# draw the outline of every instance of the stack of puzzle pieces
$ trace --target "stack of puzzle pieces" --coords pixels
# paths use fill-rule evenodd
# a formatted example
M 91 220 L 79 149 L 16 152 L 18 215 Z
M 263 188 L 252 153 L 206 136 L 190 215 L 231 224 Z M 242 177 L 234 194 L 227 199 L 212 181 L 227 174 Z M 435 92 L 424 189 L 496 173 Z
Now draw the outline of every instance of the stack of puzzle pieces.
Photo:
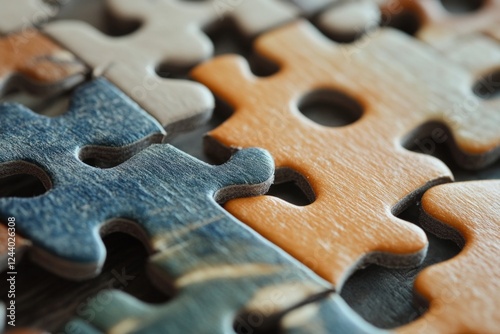
M 6 333 L 366 333 L 500 333 L 500 31 L 500 0 L 465 1 L 415 0 L 59 0 L 0 0 L 0 244 L 2 328 Z M 120 270 L 120 264 L 134 258 L 145 271 L 144 279 Z M 154 289 L 153 297 L 144 297 L 146 289 Z

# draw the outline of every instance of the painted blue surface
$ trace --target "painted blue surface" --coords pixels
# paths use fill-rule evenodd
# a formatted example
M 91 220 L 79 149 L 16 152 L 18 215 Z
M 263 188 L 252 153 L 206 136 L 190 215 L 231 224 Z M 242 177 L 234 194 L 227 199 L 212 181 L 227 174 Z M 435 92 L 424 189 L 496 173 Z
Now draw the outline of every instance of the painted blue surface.
M 97 297 L 77 314 L 81 319 L 90 321 L 92 326 L 79 324 L 83 332 L 107 331 L 123 325 L 123 332 L 150 333 L 232 333 L 235 318 L 258 293 L 268 299 L 275 313 L 300 304 L 301 300 L 291 302 L 285 291 L 304 291 L 304 299 L 327 290 L 328 285 L 307 269 L 232 217 L 217 203 L 239 196 L 258 195 L 266 192 L 272 181 L 274 170 L 273 160 L 265 150 L 248 149 L 237 152 L 227 163 L 219 166 L 208 165 L 166 144 L 154 144 L 115 167 L 103 169 L 90 166 L 79 160 L 79 150 L 89 145 L 120 147 L 130 145 L 153 135 L 163 135 L 161 126 L 105 80 L 100 79 L 78 89 L 67 114 L 57 118 L 46 118 L 15 104 L 0 105 L 0 163 L 23 161 L 39 166 L 52 180 L 52 188 L 43 195 L 32 198 L 0 198 L 0 217 L 16 216 L 18 230 L 36 245 L 34 253 L 43 249 L 44 257 L 38 257 L 40 264 L 58 273 L 72 278 L 85 277 L 97 273 L 105 260 L 106 254 L 99 232 L 104 227 L 120 230 L 142 236 L 154 254 L 150 258 L 152 276 L 157 287 L 176 292 L 172 301 L 162 305 L 148 305 L 118 291 L 108 292 Z M 330 324 L 354 333 L 372 329 L 336 301 L 328 299 L 301 324 L 293 327 L 294 333 L 302 333 L 301 327 L 312 321 L 324 329 Z

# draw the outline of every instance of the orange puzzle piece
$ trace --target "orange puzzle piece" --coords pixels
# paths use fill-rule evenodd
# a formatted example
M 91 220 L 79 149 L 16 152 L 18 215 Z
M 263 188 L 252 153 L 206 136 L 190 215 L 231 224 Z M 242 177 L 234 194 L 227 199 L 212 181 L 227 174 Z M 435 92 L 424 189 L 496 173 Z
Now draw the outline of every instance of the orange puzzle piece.
M 420 318 L 398 330 L 403 333 L 497 333 L 500 328 L 500 269 L 498 262 L 500 255 L 500 181 L 477 181 L 442 185 L 428 190 L 422 198 L 422 207 L 426 214 L 422 220 L 422 225 L 441 237 L 455 240 L 463 249 L 458 256 L 445 262 L 429 267 L 419 274 L 415 283 L 416 292 L 430 302 L 429 310 Z
M 426 254 L 427 236 L 417 227 L 394 216 L 431 186 L 449 181 L 453 176 L 442 162 L 432 157 L 407 151 L 401 146 L 418 129 L 437 129 L 421 125 L 439 122 L 447 125 L 453 133 L 457 156 L 464 163 L 480 166 L 495 160 L 499 156 L 500 136 L 498 129 L 500 114 L 475 96 L 468 85 L 470 78 L 468 73 L 448 62 L 430 48 L 397 31 L 387 30 L 353 45 L 343 46 L 332 43 L 306 22 L 297 22 L 262 36 L 256 43 L 257 51 L 280 65 L 280 71 L 272 77 L 258 78 L 252 75 L 245 60 L 238 56 L 219 57 L 195 68 L 191 74 L 236 109 L 231 118 L 209 134 L 208 148 L 217 148 L 216 141 L 226 147 L 261 147 L 270 151 L 278 168 L 277 182 L 290 179 L 300 173 L 311 187 L 315 201 L 301 208 L 274 197 L 264 196 L 231 201 L 225 206 L 232 214 L 307 265 L 338 288 L 355 269 L 367 262 L 393 266 L 417 265 Z M 319 89 L 331 89 L 355 99 L 363 108 L 363 116 L 356 123 L 340 128 L 329 128 L 315 124 L 300 113 L 297 106 L 303 95 Z M 455 102 L 472 101 L 472 112 L 461 114 Z
M 57 45 L 47 37 L 36 30 L 26 30 L 21 32 L 5 36 L 0 38 L 0 95 L 12 87 L 25 89 L 34 93 L 39 93 L 43 94 L 53 91 L 60 91 L 71 87 L 83 80 L 86 72 L 85 66 L 80 62 L 76 58 L 73 54 Z

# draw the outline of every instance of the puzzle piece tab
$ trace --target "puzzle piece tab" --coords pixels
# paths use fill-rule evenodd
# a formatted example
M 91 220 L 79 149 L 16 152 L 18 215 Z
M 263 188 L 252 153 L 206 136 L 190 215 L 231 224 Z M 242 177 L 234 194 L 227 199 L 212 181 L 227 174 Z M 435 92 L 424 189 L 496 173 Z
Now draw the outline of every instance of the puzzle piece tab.
M 425 256 L 426 238 L 420 229 L 393 216 L 428 187 L 451 179 L 451 173 L 443 163 L 432 157 L 405 151 L 401 146 L 417 128 L 430 122 L 442 122 L 449 127 L 461 155 L 477 165 L 498 158 L 500 114 L 478 99 L 469 88 L 470 77 L 461 68 L 455 67 L 424 45 L 415 42 L 400 32 L 389 30 L 382 32 L 365 43 L 341 46 L 328 41 L 307 23 L 301 22 L 268 33 L 257 40 L 257 51 L 280 65 L 281 69 L 276 75 L 264 78 L 254 77 L 243 59 L 236 56 L 219 57 L 196 68 L 191 74 L 236 109 L 231 118 L 209 134 L 208 147 L 219 148 L 216 142 L 228 147 L 263 147 L 271 152 L 278 169 L 293 170 L 305 177 L 315 196 L 314 202 L 304 207 L 297 207 L 274 197 L 266 196 L 231 201 L 225 206 L 231 213 L 339 287 L 356 266 L 364 262 L 374 262 L 392 266 L 416 264 Z M 318 89 L 332 89 L 358 101 L 365 112 L 358 122 L 342 128 L 329 128 L 317 125 L 300 114 L 297 103 L 305 94 Z M 474 110 L 462 118 L 454 105 L 458 101 L 473 101 Z
M 381 23 L 382 16 L 380 6 L 389 1 L 385 0 L 353 0 L 351 1 L 344 1 L 337 5 L 325 10 L 318 18 L 318 26 L 323 30 L 328 32 L 337 38 L 349 40 L 364 34 L 376 27 Z
M 188 67 L 208 58 L 213 54 L 213 44 L 201 29 L 216 24 L 225 17 L 231 16 L 239 27 L 250 36 L 292 19 L 299 13 L 291 4 L 279 1 L 257 0 L 225 3 L 218 0 L 194 3 L 171 0 L 140 2 L 133 0 L 108 0 L 110 11 L 121 18 L 140 21 L 142 25 L 139 30 L 128 36 L 117 38 L 106 36 L 87 24 L 80 22 L 56 22 L 48 25 L 44 30 L 50 35 L 74 52 L 98 73 L 110 80 L 164 125 L 171 129 L 184 130 L 200 124 L 210 117 L 210 113 L 214 106 L 212 96 L 203 86 L 188 81 L 160 78 L 156 73 L 156 67 L 165 62 L 174 66 Z
M 461 36 L 468 35 L 472 33 L 489 33 L 496 35 L 500 26 L 500 0 L 488 0 L 482 1 L 480 8 L 476 11 L 462 15 L 456 15 L 451 13 L 446 10 L 440 1 L 436 0 L 423 0 L 417 1 L 411 6 L 415 6 L 415 10 L 419 15 L 422 25 L 418 32 L 417 37 L 438 48 L 448 44 L 450 39 L 460 38 Z
M 153 254 L 151 270 L 155 285 L 171 293 L 172 289 L 177 292 L 172 301 L 164 305 L 146 305 L 124 294 L 113 292 L 109 295 L 104 310 L 99 304 L 103 299 L 98 296 L 89 307 L 98 306 L 102 308 L 93 319 L 96 327 L 106 331 L 119 329 L 126 332 L 190 332 L 223 333 L 233 329 L 233 319 L 241 312 L 242 321 L 253 321 L 256 315 L 262 320 L 268 317 L 274 322 L 300 307 L 309 300 L 314 301 L 329 295 L 330 287 L 313 273 L 233 218 L 218 205 L 237 196 L 250 196 L 266 193 L 273 179 L 274 165 L 270 155 L 261 149 L 247 149 L 239 151 L 225 164 L 216 166 L 207 165 L 166 144 L 153 144 L 127 159 L 148 136 L 152 142 L 161 134 L 161 126 L 103 78 L 78 89 L 68 112 L 58 118 L 47 118 L 36 114 L 16 104 L 7 104 L 0 107 L 4 123 L 0 137 L 1 148 L 0 161 L 20 166 L 18 172 L 28 167 L 41 169 L 49 179 L 49 192 L 33 198 L 0 198 L 0 214 L 2 218 L 16 216 L 17 229 L 33 241 L 32 255 L 37 262 L 51 271 L 72 279 L 86 278 L 98 273 L 106 256 L 100 235 L 116 231 L 128 232 L 141 239 Z M 327 314 L 312 312 L 307 319 L 317 319 L 327 324 L 341 323 L 355 331 L 364 332 L 365 323 L 350 318 L 351 313 L 330 301 Z M 115 167 L 99 168 L 87 165 L 84 161 L 100 154 L 124 161 Z M 15 126 L 20 120 L 25 125 L 21 128 Z
M 27 90 L 32 93 L 48 94 L 64 90 L 69 88 L 83 81 L 86 71 L 85 66 L 77 60 L 75 56 L 69 52 L 63 49 L 48 38 L 36 30 L 25 30 L 25 31 L 8 35 L 4 37 L 0 37 L 0 96 L 11 88 L 15 88 Z
M 48 1 L 40 0 L 22 0 L 18 1 L 4 0 L 0 0 L 0 34 L 6 34 L 21 30 L 31 29 L 34 26 L 43 23 L 57 14 L 57 7 L 48 4 Z
M 416 278 L 415 287 L 418 294 L 430 303 L 429 309 L 422 317 L 398 330 L 403 333 L 497 333 L 500 326 L 500 268 L 498 264 L 500 253 L 500 181 L 478 181 L 441 185 L 428 190 L 422 198 L 422 207 L 425 212 L 422 222 L 423 227 L 441 237 L 455 241 L 464 249 L 454 258 L 426 269 Z

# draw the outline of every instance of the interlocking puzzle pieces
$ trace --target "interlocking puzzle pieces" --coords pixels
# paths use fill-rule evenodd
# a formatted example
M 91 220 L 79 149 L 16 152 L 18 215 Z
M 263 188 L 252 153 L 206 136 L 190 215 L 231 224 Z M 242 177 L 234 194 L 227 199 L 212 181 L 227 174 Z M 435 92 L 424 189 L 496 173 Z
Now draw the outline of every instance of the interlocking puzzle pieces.
M 143 3 L 131 0 L 112 1 L 108 1 L 111 12 L 122 18 L 139 20 L 142 24 L 138 31 L 131 35 L 119 38 L 114 38 L 104 35 L 89 25 L 81 22 L 56 22 L 48 25 L 44 30 L 50 35 L 74 52 L 98 73 L 110 80 L 138 103 L 164 125 L 180 130 L 193 127 L 205 121 L 209 117 L 214 105 L 211 93 L 200 85 L 189 81 L 160 78 L 155 71 L 163 62 L 174 66 L 189 67 L 211 56 L 213 51 L 212 43 L 202 30 L 206 26 L 217 23 L 225 16 L 231 16 L 243 30 L 252 35 L 295 17 L 296 9 L 290 4 L 284 2 L 263 0 L 234 2 L 212 1 L 201 3 L 193 3 L 171 0 L 151 1 Z
M 263 316 L 268 310 L 277 309 L 282 306 L 282 302 L 272 305 L 274 300 L 270 299 L 259 308 L 255 308 L 252 314 L 252 318 L 243 319 L 238 309 L 228 309 L 228 316 L 224 325 L 214 324 L 213 320 L 206 323 L 196 315 L 192 318 L 187 318 L 185 313 L 175 317 L 174 305 L 147 305 L 119 291 L 107 291 L 100 294 L 81 311 L 87 315 L 97 315 L 89 322 L 77 318 L 64 326 L 64 333 L 79 333 L 86 334 L 109 333 L 116 331 L 120 333 L 155 333 L 159 332 L 226 333 L 244 333 L 261 332 L 272 333 L 276 332 L 292 334 L 353 333 L 367 333 L 378 334 L 387 332 L 375 328 L 367 323 L 350 309 L 339 296 L 306 303 L 282 315 L 281 322 L 278 327 L 265 327 L 261 325 Z M 196 300 L 201 296 L 212 298 L 217 305 L 222 297 L 214 296 L 201 287 L 191 287 L 183 290 L 177 298 Z M 301 291 L 290 291 L 286 288 L 276 291 L 274 297 L 278 296 L 283 297 L 283 292 L 292 300 L 301 295 Z M 235 290 L 233 295 L 223 296 L 230 299 L 229 303 L 235 303 L 235 296 L 247 290 L 244 286 Z M 201 283 L 207 288 L 222 285 L 221 278 L 215 278 L 210 282 Z M 236 287 L 236 279 L 248 283 L 249 277 L 238 279 L 230 278 L 229 291 Z M 139 320 L 149 316 L 149 327 L 138 327 Z M 186 308 L 178 311 L 192 313 L 188 308 L 197 308 L 192 304 L 186 304 Z M 112 307 L 104 308 L 100 299 L 111 303 Z M 202 314 L 206 312 L 214 312 L 209 308 L 198 311 Z M 162 314 L 163 318 L 154 319 Z
M 479 9 L 465 15 L 455 15 L 447 11 L 443 6 L 441 1 L 433 0 L 416 1 L 412 6 L 414 5 L 421 21 L 421 28 L 418 33 L 419 38 L 439 48 L 446 40 L 453 39 L 461 35 L 467 35 L 478 32 L 496 35 L 500 32 L 500 0 L 488 0 L 482 1 Z
M 136 105 L 104 79 L 99 79 L 79 90 L 72 100 L 69 112 L 57 118 L 50 118 L 38 115 L 17 104 L 5 104 L 1 106 L 2 127 L 0 131 L 1 151 L 0 156 L 2 176 L 6 177 L 19 174 L 28 174 L 37 177 L 45 187 L 51 193 L 62 187 L 62 192 L 67 188 L 71 189 L 70 178 L 78 178 L 78 169 L 98 170 L 81 162 L 96 156 L 101 158 L 116 161 L 123 160 L 150 142 L 159 142 L 163 137 L 162 128 Z M 0 199 L 3 204 L 2 218 L 5 222 L 10 217 L 15 217 L 17 231 L 36 243 L 44 240 L 55 248 L 67 248 L 69 253 L 76 245 L 72 237 L 78 238 L 80 232 L 64 225 L 64 217 L 57 223 L 53 218 L 60 216 L 57 211 L 51 212 L 52 218 L 44 217 L 53 225 L 49 228 L 37 225 L 43 232 L 31 230 L 23 216 L 37 213 L 41 208 L 30 207 L 30 202 L 51 201 L 44 196 L 30 198 L 22 198 L 8 197 Z M 83 211 L 81 217 L 85 220 L 85 209 L 85 202 L 87 197 L 99 196 L 99 192 L 90 192 L 79 197 L 75 203 L 79 202 Z M 93 244 L 87 245 L 83 242 L 76 251 L 84 253 L 93 251 L 88 248 L 97 247 L 99 251 L 103 251 L 103 246 Z M 26 207 L 15 212 L 9 212 L 18 203 L 26 203 Z M 63 235 L 66 229 L 77 234 L 69 237 Z M 128 150 L 117 150 L 123 146 L 127 146 Z M 89 224 L 83 223 L 82 228 Z M 98 233 L 91 230 L 90 234 Z
M 149 136 L 149 142 L 161 135 L 161 126 L 105 80 L 100 79 L 77 90 L 68 113 L 56 118 L 46 118 L 15 104 L 4 104 L 0 109 L 5 125 L 0 134 L 0 141 L 6 149 L 1 151 L 0 162 L 16 166 L 25 173 L 44 175 L 51 191 L 34 198 L 0 198 L 0 213 L 2 217 L 16 217 L 17 229 L 33 241 L 32 255 L 39 264 L 65 277 L 79 279 L 96 275 L 105 259 L 105 249 L 99 234 L 121 231 L 136 235 L 153 253 L 151 271 L 157 285 L 171 293 L 178 292 L 173 301 L 163 306 L 147 306 L 116 292 L 102 311 L 94 315 L 97 325 L 107 330 L 152 332 L 177 330 L 212 333 L 228 332 L 233 326 L 231 318 L 242 311 L 246 321 L 253 321 L 253 309 L 258 309 L 261 320 L 268 316 L 275 321 L 311 300 L 326 296 L 330 291 L 329 286 L 300 264 L 231 217 L 218 204 L 238 196 L 251 196 L 265 193 L 273 180 L 274 167 L 272 159 L 264 150 L 248 149 L 237 152 L 226 164 L 215 166 L 208 165 L 191 157 L 169 145 L 153 144 L 131 157 Z M 325 309 L 339 312 L 320 318 L 326 323 L 342 323 L 355 330 L 359 327 L 358 318 L 352 318 L 340 307 L 328 304 Z M 111 156 L 120 165 L 97 168 L 84 163 L 97 156 Z M 25 125 L 21 128 L 15 126 L 20 120 Z
M 13 88 L 26 90 L 32 93 L 45 94 L 57 92 L 67 89 L 83 81 L 86 71 L 85 66 L 77 60 L 75 56 L 62 48 L 38 31 L 33 29 L 29 29 L 0 38 L 0 96 Z
M 453 142 L 462 163 L 479 166 L 498 158 L 500 113 L 478 99 L 468 86 L 469 76 L 460 68 L 451 65 L 428 47 L 397 31 L 385 30 L 365 43 L 343 46 L 330 42 L 308 23 L 300 22 L 278 29 L 259 38 L 256 43 L 257 52 L 281 65 L 281 70 L 274 76 L 263 78 L 253 76 L 244 60 L 236 56 L 219 57 L 196 68 L 191 75 L 212 89 L 214 93 L 234 107 L 235 111 L 231 118 L 208 135 L 207 148 L 220 150 L 220 145 L 227 147 L 262 147 L 270 151 L 275 160 L 278 181 L 299 180 L 298 185 L 309 184 L 315 202 L 300 208 L 269 195 L 230 201 L 225 207 L 238 218 L 281 247 L 338 287 L 356 267 L 364 262 L 374 262 L 392 266 L 416 264 L 424 257 L 427 243 L 425 236 L 419 228 L 393 216 L 426 189 L 453 177 L 447 167 L 435 158 L 403 150 L 402 143 L 415 136 L 408 136 L 430 122 L 444 123 L 453 135 Z M 332 90 L 331 97 L 340 95 L 349 103 L 359 104 L 363 110 L 361 120 L 342 128 L 330 128 L 318 125 L 307 119 L 299 111 L 297 106 L 302 97 L 318 90 Z M 472 100 L 473 110 L 462 118 L 454 104 Z
M 364 34 L 376 27 L 381 23 L 382 15 L 380 7 L 388 2 L 388 0 L 356 0 L 352 1 L 344 1 L 335 6 L 327 9 L 318 16 L 317 23 L 320 28 L 341 40 L 351 40 Z
M 24 0 L 20 1 L 0 0 L 0 34 L 8 34 L 20 30 L 32 28 L 35 25 L 37 25 L 46 21 L 57 14 L 57 7 L 56 7 L 47 3 L 50 1 L 38 0 Z
M 399 330 L 404 333 L 497 333 L 500 326 L 500 316 L 498 312 L 500 305 L 500 271 L 498 263 L 500 256 L 500 181 L 478 181 L 441 185 L 428 190 L 422 198 L 422 207 L 424 211 L 422 226 L 441 237 L 454 240 L 464 248 L 457 257 L 425 269 L 417 278 L 415 284 L 416 292 L 429 303 L 429 310 L 420 318 Z
M 419 22 L 419 28 L 417 34 L 419 38 L 441 49 L 442 44 L 451 38 L 455 38 L 460 35 L 466 35 L 472 32 L 485 32 L 493 36 L 500 36 L 500 0 L 490 0 L 482 1 L 479 9 L 470 13 L 457 15 L 449 12 L 439 0 L 356 0 L 344 2 L 325 11 L 318 17 L 318 23 L 321 28 L 332 35 L 349 40 L 359 36 L 379 26 L 383 18 L 385 24 L 391 24 L 400 14 L 411 13 Z

